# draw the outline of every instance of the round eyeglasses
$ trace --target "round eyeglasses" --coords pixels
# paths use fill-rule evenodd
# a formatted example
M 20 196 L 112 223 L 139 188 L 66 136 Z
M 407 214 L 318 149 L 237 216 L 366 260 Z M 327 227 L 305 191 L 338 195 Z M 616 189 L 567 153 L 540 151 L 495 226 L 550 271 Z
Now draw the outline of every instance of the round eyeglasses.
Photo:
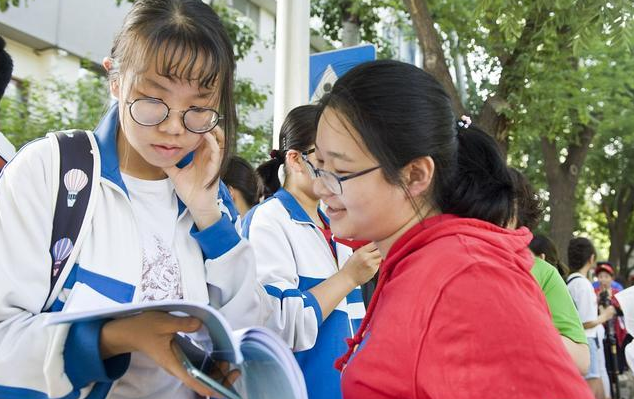
M 160 124 L 167 119 L 171 111 L 177 111 L 170 108 L 166 103 L 159 99 L 153 98 L 142 98 L 126 103 L 129 107 L 130 114 L 133 120 L 140 125 L 145 126 L 155 126 Z M 178 111 L 181 115 L 183 126 L 189 131 L 193 133 L 200 134 L 206 133 L 214 129 L 223 117 L 214 108 L 200 107 L 193 106 L 185 110 Z
M 326 170 L 314 167 L 307 157 L 316 150 L 312 149 L 301 153 L 302 158 L 307 165 L 310 176 L 314 179 L 321 179 L 321 181 L 328 190 L 335 195 L 341 195 L 343 192 L 342 182 L 364 175 L 380 168 L 380 166 L 373 167 L 357 172 L 349 174 L 345 176 L 339 176 Z

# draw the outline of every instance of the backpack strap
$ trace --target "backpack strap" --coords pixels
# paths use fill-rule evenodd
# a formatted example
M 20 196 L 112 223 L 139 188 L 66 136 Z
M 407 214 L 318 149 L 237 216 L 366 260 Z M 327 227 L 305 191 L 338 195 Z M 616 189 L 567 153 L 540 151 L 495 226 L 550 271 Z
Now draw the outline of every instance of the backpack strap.
M 577 279 L 582 278 L 582 276 L 576 275 L 578 276 L 573 276 L 573 277 L 566 280 L 566 285 L 568 285 L 573 281 Z
M 48 309 L 55 300 L 71 270 L 76 259 L 82 242 L 90 225 L 95 206 L 95 202 L 93 193 L 100 180 L 100 165 L 98 149 L 93 135 L 89 132 L 78 130 L 69 130 L 46 134 L 54 146 L 59 149 L 59 176 L 50 248 L 50 252 L 52 261 L 50 279 L 49 293 L 43 310 Z M 70 263 L 72 267 L 65 267 Z

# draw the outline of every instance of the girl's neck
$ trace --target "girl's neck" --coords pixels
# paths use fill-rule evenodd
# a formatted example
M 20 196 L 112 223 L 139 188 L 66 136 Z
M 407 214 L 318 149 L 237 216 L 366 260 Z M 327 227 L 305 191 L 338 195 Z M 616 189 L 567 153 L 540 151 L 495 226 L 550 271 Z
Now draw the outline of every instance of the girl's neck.
M 124 173 L 133 177 L 145 180 L 159 180 L 167 178 L 165 172 L 161 169 L 150 164 L 130 145 L 121 129 L 119 129 L 117 133 L 117 151 L 119 159 L 119 165 L 121 173 Z
M 405 223 L 389 236 L 379 241 L 375 242 L 383 259 L 386 259 L 387 255 L 394 244 L 405 233 L 417 224 L 430 217 L 435 216 L 440 214 L 440 211 L 430 208 L 423 208 L 418 212 L 414 212 L 413 214 Z
M 283 188 L 286 190 L 294 197 L 313 222 L 318 226 L 322 228 L 325 226 L 321 219 L 319 215 L 318 209 L 319 205 L 319 200 L 311 197 L 305 193 L 300 189 L 291 184 Z

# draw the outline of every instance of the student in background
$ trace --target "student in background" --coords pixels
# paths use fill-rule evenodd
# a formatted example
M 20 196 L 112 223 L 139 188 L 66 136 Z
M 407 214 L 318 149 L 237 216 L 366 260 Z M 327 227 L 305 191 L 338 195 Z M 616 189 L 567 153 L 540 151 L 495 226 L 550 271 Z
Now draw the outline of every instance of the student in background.
M 257 168 L 266 193 L 273 193 L 264 202 L 251 210 L 243 222 L 243 235 L 248 238 L 256 253 L 258 278 L 270 296 L 274 311 L 266 326 L 277 332 L 295 352 L 305 377 L 310 399 L 335 399 L 341 397 L 339 373 L 333 367 L 334 362 L 346 349 L 345 339 L 354 335 L 365 313 L 360 287 L 374 275 L 381 259 L 375 244 L 365 245 L 353 254 L 350 248 L 334 240 L 330 228 L 330 221 L 319 208 L 319 200 L 312 188 L 312 165 L 316 164 L 314 143 L 315 139 L 317 105 L 306 105 L 295 108 L 289 113 L 281 127 L 278 150 L 272 152 L 272 159 Z
M 569 273 L 569 268 L 561 259 L 554 243 L 549 237 L 541 234 L 537 234 L 532 239 L 529 247 L 536 257 L 539 257 L 555 267 L 562 278 L 565 279 Z
M 316 143 L 315 191 L 326 205 L 334 235 L 374 241 L 385 259 L 381 265 L 379 282 L 363 322 L 337 366 L 342 372 L 343 398 L 504 398 L 519 397 L 588 398 L 591 394 L 565 349 L 550 317 L 545 299 L 530 273 L 534 259 L 527 247 L 531 236 L 527 229 L 505 230 L 514 212 L 514 187 L 505 162 L 491 136 L 457 129 L 450 99 L 438 81 L 426 72 L 410 64 L 385 60 L 360 64 L 338 79 L 329 94 L 322 98 Z
M 535 241 L 534 237 L 529 247 L 535 256 L 535 260 L 531 273 L 538 283 L 546 299 L 554 325 L 560 334 L 563 344 L 575 363 L 581 375 L 586 375 L 590 364 L 590 354 L 585 332 L 574 303 L 563 279 L 560 275 L 558 269 L 534 252 L 531 245 Z M 524 226 L 530 230 L 536 229 L 543 213 L 541 202 L 527 178 L 515 168 L 509 168 L 514 181 L 517 211 L 515 221 L 508 227 L 515 229 Z M 562 264 L 556 259 L 557 264 Z M 550 241 L 546 236 L 546 240 Z
M 596 252 L 590 240 L 582 236 L 571 240 L 568 247 L 568 262 L 571 272 L 566 281 L 584 327 L 590 350 L 590 366 L 585 378 L 597 399 L 609 397 L 609 385 L 607 391 L 602 381 L 602 375 L 607 375 L 605 368 L 605 359 L 602 341 L 604 337 L 604 329 L 602 324 L 611 319 L 616 314 L 613 306 L 603 307 L 597 307 L 597 299 L 591 284 L 587 277 L 589 270 L 595 265 Z
M 248 211 L 259 202 L 260 194 L 260 190 L 257 178 L 253 167 L 243 158 L 234 155 L 230 157 L 224 174 L 221 179 L 227 187 L 238 212 L 243 219 Z

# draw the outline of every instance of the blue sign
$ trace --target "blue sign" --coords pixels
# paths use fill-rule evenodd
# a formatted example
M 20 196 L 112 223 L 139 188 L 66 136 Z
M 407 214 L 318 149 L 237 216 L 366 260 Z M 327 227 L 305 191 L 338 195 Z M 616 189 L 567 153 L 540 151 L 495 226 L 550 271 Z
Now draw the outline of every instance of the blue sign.
M 317 100 L 331 89 L 336 79 L 357 65 L 366 62 L 371 61 L 376 59 L 376 50 L 373 44 L 357 46 L 339 49 L 310 55 L 309 66 L 309 97 L 311 102 Z

